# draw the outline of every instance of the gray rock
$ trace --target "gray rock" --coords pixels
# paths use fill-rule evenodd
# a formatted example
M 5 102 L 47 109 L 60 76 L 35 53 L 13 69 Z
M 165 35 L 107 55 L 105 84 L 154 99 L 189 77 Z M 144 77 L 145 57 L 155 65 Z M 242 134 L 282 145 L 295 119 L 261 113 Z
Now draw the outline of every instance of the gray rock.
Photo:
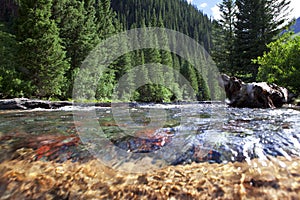
M 23 98 L 17 98 L 13 99 L 8 99 L 0 100 L 0 110 L 22 110 L 39 108 L 48 109 L 54 109 L 66 106 L 70 106 L 73 105 L 72 102 L 62 101 L 54 101 L 56 102 L 50 101 L 38 100 Z
M 224 88 L 226 93 L 226 96 L 229 100 L 229 105 L 233 107 L 238 107 L 243 108 L 241 107 L 258 108 L 275 108 L 282 107 L 286 103 L 291 103 L 293 96 L 286 88 L 278 86 L 275 84 L 269 84 L 265 82 L 261 82 L 245 83 L 239 79 L 235 77 L 231 77 L 225 74 L 220 76 L 219 82 L 220 86 Z

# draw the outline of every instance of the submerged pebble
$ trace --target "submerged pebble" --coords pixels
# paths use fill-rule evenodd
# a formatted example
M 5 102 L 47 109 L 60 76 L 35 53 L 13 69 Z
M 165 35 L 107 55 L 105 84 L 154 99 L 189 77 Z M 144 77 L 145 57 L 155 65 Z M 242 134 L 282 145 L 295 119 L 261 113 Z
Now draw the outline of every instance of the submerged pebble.
M 86 163 L 74 163 L 70 162 L 60 163 L 35 161 L 37 162 L 30 162 L 23 160 L 6 161 L 0 164 L 0 178 L 1 182 L 0 199 L 62 199 L 66 198 L 73 199 L 262 199 L 271 197 L 278 199 L 298 199 L 300 190 L 300 160 L 295 158 L 292 162 L 281 158 L 277 158 L 287 166 L 284 169 L 271 161 L 267 161 L 266 166 L 262 166 L 259 160 L 255 159 L 251 161 L 252 165 L 237 162 L 224 164 L 194 163 L 187 165 L 180 165 L 167 167 L 154 171 L 135 174 L 127 173 L 123 171 L 117 171 L 106 167 L 96 160 L 91 160 Z
M 159 199 L 257 199 L 265 197 L 281 199 L 297 199 L 300 191 L 300 144 L 300 111 L 292 110 L 285 108 L 273 110 L 269 109 L 240 109 L 197 104 L 190 106 L 167 106 L 158 108 L 167 110 L 166 119 L 158 118 L 154 121 L 166 121 L 160 128 L 152 125 L 149 110 L 155 105 L 142 108 L 136 107 L 129 111 L 132 117 L 119 120 L 123 123 L 116 123 L 112 112 L 108 112 L 109 108 L 92 110 L 98 116 L 91 118 L 80 117 L 81 121 L 74 121 L 72 110 L 43 111 L 1 112 L 0 117 L 0 199 Z M 93 123 L 84 123 L 95 120 L 103 131 L 102 135 L 94 132 L 87 134 L 83 131 L 97 131 Z M 103 138 L 110 143 L 102 145 Z M 90 127 L 79 128 L 82 124 Z M 137 127 L 131 128 L 136 125 L 141 128 L 141 132 Z

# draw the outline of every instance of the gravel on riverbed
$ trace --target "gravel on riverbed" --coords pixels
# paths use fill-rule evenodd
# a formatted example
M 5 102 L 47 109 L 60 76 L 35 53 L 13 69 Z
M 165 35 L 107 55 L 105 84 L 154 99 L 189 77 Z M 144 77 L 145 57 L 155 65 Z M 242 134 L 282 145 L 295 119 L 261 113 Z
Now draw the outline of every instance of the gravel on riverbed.
M 91 160 L 86 163 L 73 163 L 69 161 L 61 163 L 39 161 L 31 162 L 24 160 L 17 160 L 5 161 L 0 164 L 0 199 L 298 199 L 300 191 L 300 159 L 295 159 L 292 161 L 288 161 L 281 158 L 270 158 L 270 160 L 263 162 L 256 159 L 252 160 L 251 164 L 244 162 L 239 162 L 223 164 L 195 163 L 188 165 L 182 165 L 166 167 L 161 169 L 141 174 L 131 174 L 124 172 L 112 170 L 106 167 L 96 160 Z

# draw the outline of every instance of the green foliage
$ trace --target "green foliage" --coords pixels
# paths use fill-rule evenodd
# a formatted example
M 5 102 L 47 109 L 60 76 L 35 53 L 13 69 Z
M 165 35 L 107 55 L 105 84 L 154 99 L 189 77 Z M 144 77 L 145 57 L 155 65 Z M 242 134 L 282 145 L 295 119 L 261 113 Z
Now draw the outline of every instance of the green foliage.
M 183 33 L 191 37 L 203 45 L 206 50 L 210 52 L 212 44 L 211 35 L 212 24 L 210 19 L 196 8 L 188 3 L 184 0 L 149 0 L 145 1 L 139 0 L 124 0 L 118 1 L 114 0 L 111 5 L 117 13 L 119 20 L 125 23 L 125 29 L 149 27 L 157 27 L 173 29 Z M 178 56 L 167 50 L 150 49 L 146 49 L 133 53 L 132 60 L 132 66 L 136 66 L 148 63 L 158 63 L 155 66 L 155 71 L 151 70 L 145 71 L 145 79 L 153 83 L 138 90 L 136 99 L 148 101 L 150 99 L 157 101 L 164 99 L 164 101 L 177 100 L 182 100 L 185 95 L 188 101 L 191 96 L 190 88 L 179 78 L 179 74 L 182 74 L 193 88 L 195 92 L 194 96 L 197 96 L 198 100 L 205 100 L 209 99 L 208 88 L 200 73 L 190 64 L 188 64 Z M 163 41 L 162 47 L 165 49 L 169 46 L 169 42 L 176 46 L 177 38 L 169 38 L 172 41 L 168 41 L 168 37 L 164 33 L 156 38 L 152 38 L 149 36 L 143 36 L 148 43 L 157 44 L 157 41 Z M 167 91 L 155 85 L 159 81 L 163 85 L 167 85 L 172 94 L 164 96 L 161 91 Z M 154 95 L 151 99 L 147 94 Z M 185 89 L 186 95 L 182 94 Z M 146 94 L 145 98 L 141 97 Z M 141 59 L 141 52 L 143 56 Z M 170 69 L 166 68 L 168 65 Z
M 70 69 L 66 72 L 66 76 L 68 80 L 68 83 L 65 89 L 67 92 L 66 96 L 71 96 L 73 88 L 72 87 L 74 79 L 74 75 L 73 71 L 77 70 L 81 66 L 82 62 L 87 56 L 94 47 L 99 43 L 99 39 L 98 28 L 96 22 L 96 7 L 94 7 L 95 1 L 93 0 L 80 0 L 82 1 L 74 0 L 54 0 L 52 8 L 52 15 L 58 25 L 60 38 L 62 39 L 62 43 L 65 48 L 67 57 L 70 61 Z
M 115 15 L 111 7 L 111 1 L 109 0 L 95 0 L 96 14 L 96 18 L 97 30 L 99 38 L 102 39 L 108 38 L 110 36 L 120 30 L 117 29 L 120 25 L 118 21 L 116 20 Z
M 190 4 L 185 0 L 140 0 L 113 0 L 111 3 L 113 9 L 116 10 L 118 18 L 125 23 L 125 29 L 127 30 L 131 28 L 134 23 L 138 27 L 142 27 L 143 21 L 149 26 L 156 26 L 161 27 L 161 25 L 166 28 L 175 30 L 183 33 L 193 38 L 197 41 L 203 43 L 205 49 L 210 53 L 211 39 L 211 32 L 212 24 L 210 18 L 202 13 L 194 6 Z
M 208 88 L 201 74 L 190 64 L 184 61 L 178 56 L 168 51 L 169 38 L 175 46 L 177 38 L 170 38 L 165 33 L 153 38 L 152 34 L 141 36 L 151 45 L 156 47 L 159 41 L 165 41 L 162 45 L 164 50 L 152 48 L 138 50 L 122 55 L 109 66 L 107 71 L 102 72 L 97 60 L 85 60 L 98 43 L 116 33 L 130 28 L 151 26 L 178 30 L 192 37 L 201 44 L 209 51 L 212 45 L 211 34 L 212 25 L 210 19 L 184 0 L 151 0 L 147 1 L 135 0 L 122 1 L 98 0 L 21 0 L 19 1 L 6 1 L 1 9 L 0 20 L 10 27 L 9 32 L 1 29 L 0 36 L 1 51 L 0 56 L 1 60 L 0 69 L 0 94 L 5 97 L 23 96 L 53 99 L 58 98 L 70 99 L 73 94 L 73 85 L 76 77 L 80 85 L 73 95 L 82 94 L 82 98 L 105 101 L 111 99 L 115 88 L 119 80 L 136 66 L 141 66 L 141 77 L 135 77 L 134 73 L 129 73 L 123 86 L 124 90 L 119 95 L 124 100 L 152 101 L 157 102 L 176 100 L 182 100 L 184 96 L 184 88 L 188 87 L 181 82 L 179 75 L 182 71 L 194 89 L 199 100 L 204 100 L 209 98 Z M 126 40 L 117 46 L 113 51 L 127 52 Z M 142 80 L 146 85 L 134 91 L 138 79 Z M 87 65 L 99 66 L 92 73 Z M 153 64 L 153 68 L 147 68 L 148 64 Z M 98 81 L 97 78 L 99 74 L 103 75 Z M 111 3 L 116 12 L 111 9 Z M 110 52 L 106 52 L 108 57 Z
M 258 65 L 252 62 L 252 60 L 264 54 L 262 53 L 268 50 L 266 44 L 267 44 L 273 41 L 276 36 L 280 33 L 283 23 L 285 23 L 287 19 L 286 15 L 289 3 L 288 1 L 284 0 L 251 0 L 253 1 L 245 0 L 236 0 L 237 9 L 240 11 L 236 14 L 237 20 L 235 28 L 236 39 L 235 40 L 235 57 L 237 68 L 238 74 L 245 74 L 243 75 L 251 74 L 251 81 L 254 81 L 256 78 L 258 70 Z
M 135 101 L 148 102 L 158 102 L 156 103 L 165 102 L 169 102 L 173 94 L 168 88 L 159 84 L 146 84 L 137 89 L 137 94 L 134 98 Z
M 115 79 L 114 74 L 112 70 L 108 71 L 107 71 L 102 74 L 100 80 L 99 80 L 95 96 L 96 99 L 101 101 L 105 101 L 109 99 L 112 99 L 112 95 L 114 90 L 115 84 Z
M 193 89 L 194 94 L 187 94 L 189 97 L 193 95 L 196 95 L 198 92 L 198 84 L 196 70 L 194 68 L 189 62 L 185 61 L 184 62 L 181 69 L 181 73 L 187 80 L 190 85 Z
M 17 22 L 17 41 L 20 42 L 18 54 L 18 64 L 22 73 L 22 78 L 29 86 L 25 92 L 27 96 L 44 97 L 59 96 L 63 94 L 62 89 L 67 79 L 64 77 L 65 71 L 70 67 L 65 57 L 65 53 L 61 44 L 61 40 L 59 37 L 59 32 L 54 20 L 50 19 L 52 2 L 51 0 L 39 0 L 35 1 L 27 0 L 21 0 L 19 10 L 19 16 Z
M 0 61 L 1 59 L 0 66 L 0 97 L 19 97 L 23 96 L 23 93 L 22 88 L 24 84 L 21 79 L 20 74 L 17 69 L 17 63 L 15 57 L 17 52 L 16 51 L 18 47 L 17 42 L 14 35 L 13 35 L 9 33 L 4 30 L 4 25 L 0 24 Z
M 227 0 L 223 0 L 219 7 L 221 12 L 222 19 L 214 26 L 218 29 L 214 29 L 214 48 L 213 55 L 221 71 L 242 78 L 246 81 L 255 81 L 258 71 L 258 64 L 251 61 L 261 55 L 262 56 L 264 52 L 268 51 L 267 44 L 273 41 L 276 37 L 283 29 L 287 21 L 287 17 L 290 10 L 288 0 Z
M 300 36 L 296 36 L 294 37 L 291 33 L 287 33 L 274 42 L 271 42 L 268 46 L 270 49 L 270 51 L 262 56 L 257 58 L 254 62 L 260 65 L 259 70 L 258 76 L 258 80 L 265 81 L 278 84 L 286 87 L 296 94 L 300 94 L 300 84 L 299 80 L 300 74 Z
M 219 6 L 221 14 L 222 19 L 218 22 L 215 21 L 213 24 L 214 25 L 212 35 L 213 33 L 213 42 L 214 46 L 212 54 L 217 65 L 220 71 L 232 75 L 236 73 L 235 65 L 233 57 L 234 57 L 234 34 L 235 28 L 236 12 L 236 8 L 235 1 L 231 0 L 223 0 Z

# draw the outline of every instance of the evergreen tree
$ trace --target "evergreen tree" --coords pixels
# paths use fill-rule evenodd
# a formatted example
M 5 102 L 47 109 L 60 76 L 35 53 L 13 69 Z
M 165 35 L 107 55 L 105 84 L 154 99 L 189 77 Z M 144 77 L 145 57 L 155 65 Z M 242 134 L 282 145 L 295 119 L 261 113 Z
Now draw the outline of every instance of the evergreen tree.
M 152 27 L 155 20 L 159 21 L 160 16 L 163 20 L 164 27 L 178 31 L 179 31 L 192 37 L 197 41 L 202 41 L 205 48 L 209 53 L 210 51 L 211 41 L 210 36 L 211 38 L 210 30 L 211 32 L 211 22 L 210 18 L 205 15 L 201 12 L 194 6 L 189 4 L 186 0 L 149 0 L 145 1 L 139 0 L 112 0 L 111 3 L 112 7 L 117 13 L 118 18 L 123 21 L 126 20 L 126 29 L 130 28 L 132 24 L 137 23 L 140 28 L 142 24 L 141 25 L 142 20 L 146 21 L 147 23 L 151 22 Z
M 8 33 L 3 24 L 0 24 L 0 61 L 1 59 L 0 66 L 0 97 L 5 97 L 3 98 L 12 97 L 20 97 L 24 95 L 23 92 L 22 88 L 25 85 L 20 78 L 20 74 L 18 71 L 16 59 L 18 45 L 14 35 Z
M 256 78 L 258 70 L 258 65 L 251 61 L 259 56 L 260 56 L 266 51 L 268 50 L 266 45 L 272 41 L 279 34 L 282 29 L 282 27 L 287 20 L 286 15 L 288 11 L 288 7 L 290 2 L 285 0 L 236 0 L 237 9 L 239 11 L 236 16 L 237 20 L 235 27 L 235 33 L 236 37 L 234 47 L 235 45 L 235 57 L 237 68 L 237 74 L 245 76 L 244 79 L 248 79 L 250 81 L 254 81 Z
M 163 66 L 163 72 L 162 70 L 164 80 L 163 85 L 167 87 L 168 87 L 166 91 L 166 87 L 161 89 L 168 93 L 170 93 L 163 98 L 169 98 L 168 100 L 174 101 L 175 100 L 181 100 L 182 98 L 182 94 L 179 88 L 179 84 L 175 77 L 174 70 L 175 67 L 173 63 L 172 54 L 170 49 L 170 45 L 168 37 L 166 32 L 162 30 L 158 36 L 160 39 L 159 43 L 160 43 L 162 51 L 161 49 L 160 51 L 161 63 Z M 158 22 L 157 23 L 157 27 L 164 28 L 163 20 L 161 14 L 159 14 Z M 179 70 L 180 66 L 178 66 L 178 69 L 177 73 Z
M 160 51 L 156 48 L 147 48 L 149 49 L 144 49 L 145 61 L 147 63 L 159 63 L 161 62 Z M 142 38 L 147 45 L 151 46 L 158 47 L 158 39 L 156 33 L 153 33 L 149 31 L 144 31 L 145 33 L 146 34 L 142 36 Z M 147 26 L 148 27 L 154 27 L 157 25 L 157 21 L 155 16 L 152 20 L 152 24 L 150 21 Z M 145 28 L 146 26 L 143 21 L 142 23 L 142 28 Z
M 197 100 L 202 101 L 204 101 L 210 99 L 210 94 L 208 86 L 205 82 L 202 76 L 200 75 L 202 74 L 196 73 L 197 79 L 198 89 L 198 93 L 196 94 L 197 98 Z
M 96 18 L 97 30 L 99 38 L 102 40 L 110 36 L 118 31 L 115 26 L 116 26 L 116 22 L 118 25 L 118 23 L 115 19 L 116 14 L 112 11 L 111 7 L 111 3 L 110 0 L 97 0 L 95 1 L 96 13 Z
M 184 62 L 181 69 L 181 73 L 187 80 L 189 84 L 193 90 L 193 92 L 188 90 L 188 88 L 186 88 L 187 93 L 184 94 L 185 97 L 183 98 L 190 100 L 196 96 L 194 95 L 197 95 L 199 90 L 198 86 L 198 82 L 196 70 L 194 68 L 188 61 L 182 61 Z
M 65 53 L 63 50 L 59 36 L 59 31 L 54 20 L 50 19 L 52 2 L 51 0 L 38 0 L 34 1 L 30 0 L 20 0 L 19 15 L 17 22 L 17 39 L 20 43 L 20 47 L 18 53 L 18 61 L 22 71 L 24 80 L 29 83 L 30 87 L 29 87 L 26 95 L 40 97 L 44 97 L 59 96 L 63 94 L 62 89 L 66 81 L 64 75 L 69 66 L 65 58 Z
M 121 56 L 110 65 L 107 70 L 101 77 L 98 84 L 96 98 L 99 99 L 111 99 L 113 94 L 114 88 L 118 82 L 118 81 L 124 74 L 130 70 L 131 66 L 131 54 L 126 54 Z M 115 15 L 111 8 L 110 4 L 110 0 L 95 0 L 95 7 L 96 11 L 95 16 L 96 27 L 96 31 L 100 40 L 103 40 L 123 29 L 122 24 L 116 20 Z M 127 45 L 125 40 L 124 43 L 119 42 L 110 50 L 115 51 L 127 52 Z M 131 80 L 127 80 L 130 81 L 127 86 L 121 86 L 126 88 L 122 90 L 120 96 L 123 100 L 127 100 L 129 98 L 126 94 L 133 86 Z M 109 45 L 114 45 L 113 43 Z M 111 56 L 110 54 L 106 56 Z M 111 53 L 114 54 L 114 52 Z
M 222 19 L 217 23 L 214 23 L 214 30 L 213 28 L 214 34 L 215 43 L 214 52 L 214 57 L 220 70 L 227 73 L 234 75 L 235 73 L 234 52 L 234 35 L 235 25 L 234 27 L 236 12 L 235 1 L 233 0 L 223 0 L 219 6 L 221 14 Z
M 225 31 L 222 26 L 219 22 L 215 21 L 213 24 L 212 36 L 213 44 L 212 52 L 211 54 L 220 72 L 225 73 L 229 73 L 231 70 L 230 66 L 231 67 L 233 67 L 228 64 L 228 59 L 226 45 L 225 35 L 224 33 Z
M 165 65 L 166 66 L 173 66 L 172 57 L 172 55 L 169 48 L 170 45 L 168 40 L 168 36 L 167 36 L 165 31 L 162 31 L 161 35 L 158 35 L 160 41 L 161 47 L 162 49 L 166 49 L 164 50 L 160 50 L 161 64 Z M 160 28 L 165 28 L 163 22 L 162 16 L 163 15 L 159 14 L 159 18 L 157 23 L 158 24 L 154 25 Z
M 70 97 L 72 93 L 72 87 L 75 76 L 81 65 L 83 60 L 85 59 L 90 52 L 100 41 L 98 35 L 98 31 L 96 21 L 96 15 L 95 0 L 64 0 L 62 1 L 58 0 L 54 0 L 54 3 L 52 7 L 52 16 L 56 21 L 60 30 L 60 36 L 62 40 L 67 53 L 67 58 L 69 58 L 71 66 L 66 75 L 68 82 L 68 86 L 64 89 L 68 92 L 67 96 Z
M 150 102 L 152 93 L 150 85 L 150 81 L 149 77 L 148 70 L 145 65 L 144 53 L 142 50 L 138 50 L 136 55 L 140 58 L 140 62 L 137 64 L 141 64 L 139 66 L 141 67 L 139 72 L 133 73 L 135 74 L 139 74 L 139 76 L 136 76 L 135 80 L 136 86 L 140 86 L 136 91 L 135 95 L 134 96 L 134 100 L 139 101 L 146 102 Z M 147 83 L 144 86 L 143 84 Z M 143 85 L 141 86 L 139 85 Z
M 134 89 L 134 75 L 133 73 L 129 73 L 132 67 L 131 66 L 131 53 L 126 53 L 118 58 L 112 65 L 113 70 L 115 75 L 114 75 L 117 82 L 120 83 L 119 81 L 122 77 L 122 80 L 121 84 L 123 85 L 119 85 L 120 93 L 118 94 L 121 99 L 125 100 L 129 100 L 133 94 L 130 94 L 130 91 Z M 127 41 L 120 41 L 118 47 L 116 48 L 122 52 L 128 52 L 128 50 Z M 125 77 L 126 81 L 124 83 L 124 79 Z M 121 40 L 123 39 L 122 37 Z
M 103 72 L 99 81 L 98 80 L 98 85 L 96 91 L 95 96 L 94 98 L 101 101 L 108 101 L 112 99 L 112 96 L 116 82 L 115 84 L 115 75 L 113 70 L 108 70 L 104 72 Z M 93 98 L 92 96 L 91 98 Z

